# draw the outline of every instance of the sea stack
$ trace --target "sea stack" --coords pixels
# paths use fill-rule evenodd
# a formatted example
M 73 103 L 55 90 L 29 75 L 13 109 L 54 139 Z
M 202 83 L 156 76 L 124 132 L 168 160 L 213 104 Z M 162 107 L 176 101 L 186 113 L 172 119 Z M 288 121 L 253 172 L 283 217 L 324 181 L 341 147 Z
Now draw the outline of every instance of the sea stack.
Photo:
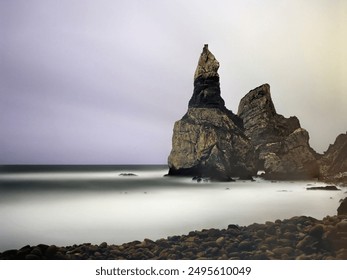
M 248 137 L 244 134 L 242 120 L 225 107 L 225 103 L 221 96 L 218 70 L 219 64 L 215 57 L 208 49 L 208 45 L 204 45 L 203 51 L 200 56 L 194 77 L 194 91 L 188 105 L 188 111 L 181 119 L 175 123 L 173 131 L 172 144 L 172 149 L 168 159 L 169 169 L 169 175 L 175 175 L 209 177 L 209 178 L 222 181 L 227 181 L 234 177 L 250 178 L 255 172 L 255 168 L 253 162 L 253 151 L 251 143 Z
M 251 142 L 254 147 L 257 159 L 256 163 L 257 169 L 265 171 L 266 178 L 271 179 L 306 179 L 318 177 L 319 171 L 317 160 L 318 154 L 309 146 L 309 135 L 307 131 L 301 127 L 298 118 L 294 116 L 287 118 L 277 113 L 271 97 L 270 88 L 269 84 L 264 84 L 248 92 L 241 100 L 238 109 L 238 115 L 243 121 L 246 136 L 250 138 Z
M 341 183 L 347 185 L 347 133 L 341 134 L 335 140 L 334 144 L 330 145 L 326 152 L 324 154 L 319 161 L 320 165 L 320 175 L 323 180 L 336 183 Z

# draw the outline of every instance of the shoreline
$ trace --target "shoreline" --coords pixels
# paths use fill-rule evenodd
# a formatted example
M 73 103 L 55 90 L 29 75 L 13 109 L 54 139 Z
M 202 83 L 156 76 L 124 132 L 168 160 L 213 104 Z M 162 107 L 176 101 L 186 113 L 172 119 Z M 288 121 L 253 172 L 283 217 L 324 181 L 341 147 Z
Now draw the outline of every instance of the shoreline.
M 103 243 L 96 245 L 89 243 L 61 246 L 41 244 L 34 246 L 27 245 L 22 248 L 0 252 L 0 260 L 86 260 L 90 259 L 99 260 L 122 260 L 126 259 L 133 260 L 159 259 L 163 260 L 176 259 L 209 259 L 213 260 L 224 259 L 286 259 L 290 260 L 299 259 L 347 259 L 347 214 L 339 215 L 327 216 L 321 220 L 306 216 L 295 217 L 263 223 L 255 223 L 245 226 L 230 225 L 224 229 L 207 229 L 191 231 L 185 235 L 167 237 L 154 241 L 147 239 L 140 241 L 133 241 L 118 245 Z M 342 182 L 321 177 L 318 182 L 335 185 L 341 187 L 347 187 L 346 181 Z
M 0 260 L 176 260 L 205 260 L 298 260 L 307 260 L 311 259 L 326 260 L 342 259 L 347 261 L 347 215 L 327 216 L 321 220 L 306 216 L 298 216 L 283 220 L 269 221 L 263 224 L 256 223 L 246 226 L 229 225 L 226 229 L 204 229 L 200 231 L 191 231 L 186 235 L 172 236 L 154 241 L 147 239 L 125 243 L 121 245 L 110 245 L 105 242 L 98 245 L 87 243 L 76 245 L 59 247 L 54 245 L 41 244 L 36 246 L 26 246 L 20 249 L 8 250 L 0 253 Z

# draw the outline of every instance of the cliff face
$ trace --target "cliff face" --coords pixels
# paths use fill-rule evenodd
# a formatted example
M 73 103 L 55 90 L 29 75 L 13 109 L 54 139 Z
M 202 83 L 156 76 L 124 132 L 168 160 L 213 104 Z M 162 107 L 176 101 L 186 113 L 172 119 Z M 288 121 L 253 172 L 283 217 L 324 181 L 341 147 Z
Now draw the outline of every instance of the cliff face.
M 252 90 L 241 99 L 238 110 L 238 115 L 243 121 L 246 136 L 250 138 L 252 144 L 256 155 L 256 163 L 257 169 L 266 171 L 266 177 L 270 179 L 297 179 L 317 177 L 319 173 L 317 161 L 317 155 L 313 149 L 309 146 L 309 136 L 307 131 L 300 127 L 299 120 L 295 117 L 286 118 L 276 112 L 274 105 L 271 98 L 270 87 L 267 83 Z
M 323 179 L 330 180 L 336 182 L 342 182 L 347 184 L 347 132 L 344 134 L 340 134 L 335 140 L 334 144 L 330 145 L 327 150 L 319 161 L 320 165 L 320 174 Z
M 226 108 L 224 101 L 220 94 L 220 88 L 218 71 L 219 63 L 214 56 L 208 49 L 208 45 L 205 45 L 199 59 L 198 65 L 194 77 L 194 91 L 188 105 L 188 110 L 181 120 L 177 121 L 174 126 L 172 141 L 172 150 L 168 158 L 169 170 L 169 175 L 183 175 L 208 177 L 219 180 L 229 180 L 233 177 L 249 177 L 255 173 L 255 168 L 253 162 L 253 150 L 250 142 L 243 132 L 242 120 Z

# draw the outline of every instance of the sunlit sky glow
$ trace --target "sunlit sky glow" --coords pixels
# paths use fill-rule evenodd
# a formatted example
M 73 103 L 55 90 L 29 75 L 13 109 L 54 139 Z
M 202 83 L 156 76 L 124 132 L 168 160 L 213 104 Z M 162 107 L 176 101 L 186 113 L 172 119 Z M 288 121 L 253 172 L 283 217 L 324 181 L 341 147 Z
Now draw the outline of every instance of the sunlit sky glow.
M 211 51 L 220 62 L 221 91 L 227 107 L 236 113 L 240 99 L 250 90 L 264 83 L 269 83 L 277 112 L 287 117 L 296 115 L 305 129 L 310 133 L 310 145 L 319 152 L 325 151 L 338 135 L 347 131 L 347 2 L 318 0 L 298 1 L 213 0 L 142 1 L 138 0 L 28 1 L 0 1 L 0 164 L 85 164 L 166 163 L 170 151 L 173 123 L 184 115 L 193 90 L 193 75 L 204 43 L 208 43 Z

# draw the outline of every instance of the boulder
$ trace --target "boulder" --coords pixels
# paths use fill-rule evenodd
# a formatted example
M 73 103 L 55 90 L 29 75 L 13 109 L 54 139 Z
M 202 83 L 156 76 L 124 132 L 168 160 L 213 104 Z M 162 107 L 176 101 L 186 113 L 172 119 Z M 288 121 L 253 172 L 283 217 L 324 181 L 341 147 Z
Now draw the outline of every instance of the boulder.
M 317 160 L 318 154 L 309 146 L 309 134 L 305 129 L 301 128 L 299 120 L 294 116 L 287 118 L 277 113 L 271 97 L 270 88 L 269 84 L 264 84 L 248 92 L 241 100 L 238 109 L 238 115 L 242 120 L 246 136 L 250 138 L 251 142 L 255 149 L 257 170 L 265 170 L 265 178 L 270 179 L 298 179 L 318 177 L 319 171 Z
M 168 159 L 169 169 L 169 175 L 179 175 L 209 177 L 213 179 L 224 181 L 231 180 L 231 177 L 250 177 L 255 174 L 253 148 L 249 139 L 245 134 L 243 129 L 242 120 L 225 107 L 225 103 L 220 94 L 219 76 L 218 73 L 219 63 L 214 56 L 208 49 L 208 45 L 205 45 L 199 59 L 198 65 L 194 77 L 194 91 L 188 105 L 188 111 L 181 119 L 175 123 L 173 131 L 172 144 L 172 149 Z

